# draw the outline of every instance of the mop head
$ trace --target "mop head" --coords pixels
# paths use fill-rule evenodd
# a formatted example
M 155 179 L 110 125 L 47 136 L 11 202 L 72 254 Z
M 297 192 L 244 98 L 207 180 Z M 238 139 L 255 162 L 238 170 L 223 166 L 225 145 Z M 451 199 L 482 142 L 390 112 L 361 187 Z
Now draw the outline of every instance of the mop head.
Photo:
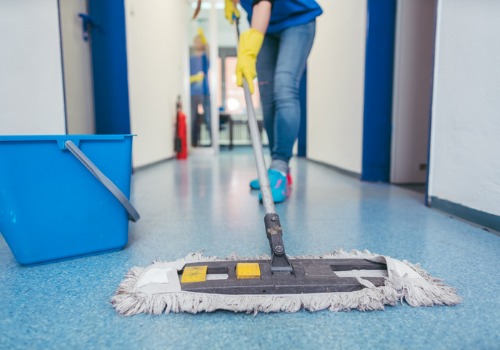
M 119 314 L 128 316 L 143 313 L 159 315 L 163 314 L 185 312 L 189 313 L 210 312 L 221 310 L 250 313 L 295 312 L 302 310 L 315 311 L 327 309 L 331 311 L 347 311 L 356 309 L 362 311 L 383 310 L 386 305 L 394 306 L 404 302 L 412 306 L 456 305 L 462 301 L 453 288 L 445 285 L 440 279 L 431 276 L 419 266 L 411 263 L 373 254 L 367 251 L 351 251 L 350 253 L 340 250 L 332 253 L 319 256 L 301 256 L 294 259 L 365 259 L 386 264 L 387 270 L 384 277 L 384 285 L 376 286 L 363 276 L 363 271 L 352 271 L 353 275 L 364 288 L 356 291 L 346 292 L 295 294 L 242 295 L 232 294 L 216 294 L 182 291 L 178 273 L 188 263 L 223 261 L 238 261 L 266 259 L 264 255 L 253 259 L 243 258 L 233 255 L 225 259 L 219 259 L 215 257 L 205 257 L 198 252 L 171 263 L 155 262 L 147 268 L 134 267 L 129 271 L 110 302 Z M 294 257 L 290 257 L 292 264 Z

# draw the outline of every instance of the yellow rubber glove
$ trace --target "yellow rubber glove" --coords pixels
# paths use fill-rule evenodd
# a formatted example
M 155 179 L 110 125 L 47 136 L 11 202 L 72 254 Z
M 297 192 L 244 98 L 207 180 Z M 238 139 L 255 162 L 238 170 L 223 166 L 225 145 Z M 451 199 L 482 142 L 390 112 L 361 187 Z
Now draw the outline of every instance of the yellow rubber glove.
M 200 38 L 201 41 L 203 45 L 207 45 L 207 39 L 202 28 L 200 28 L 202 27 L 198 28 L 197 33 Z
M 234 20 L 233 19 L 233 15 L 238 18 L 240 18 L 240 12 L 237 7 L 233 0 L 225 0 L 225 15 L 226 19 L 231 23 L 229 24 L 233 24 Z
M 194 75 L 191 75 L 190 78 L 190 82 L 191 84 L 195 83 L 199 83 L 203 81 L 205 76 L 203 72 L 202 73 L 201 71 Z
M 243 78 L 245 78 L 248 84 L 251 94 L 254 92 L 254 87 L 253 80 L 256 76 L 256 64 L 257 56 L 261 48 L 265 36 L 258 30 L 252 28 L 242 33 L 239 40 L 237 60 L 236 71 L 237 86 L 243 86 Z

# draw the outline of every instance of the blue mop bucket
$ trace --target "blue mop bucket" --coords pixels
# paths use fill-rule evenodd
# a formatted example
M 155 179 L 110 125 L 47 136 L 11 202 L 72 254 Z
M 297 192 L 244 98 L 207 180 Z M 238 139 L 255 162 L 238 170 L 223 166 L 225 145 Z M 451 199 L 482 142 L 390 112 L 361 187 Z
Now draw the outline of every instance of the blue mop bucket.
M 0 136 L 0 231 L 19 264 L 33 264 L 121 249 L 128 243 L 128 221 L 138 221 L 139 215 L 128 199 L 130 195 L 132 135 L 67 135 L 63 136 Z

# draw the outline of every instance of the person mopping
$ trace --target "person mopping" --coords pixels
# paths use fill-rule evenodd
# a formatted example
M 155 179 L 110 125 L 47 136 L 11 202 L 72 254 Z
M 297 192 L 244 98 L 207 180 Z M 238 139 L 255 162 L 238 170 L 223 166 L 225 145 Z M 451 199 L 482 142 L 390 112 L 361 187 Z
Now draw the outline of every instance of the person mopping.
M 191 96 L 191 143 L 193 147 L 199 146 L 200 134 L 200 125 L 198 121 L 198 117 L 201 113 L 199 111 L 201 106 L 203 116 L 209 134 L 210 140 L 212 140 L 211 131 L 211 113 L 210 96 L 208 80 L 209 61 L 207 56 L 208 50 L 208 43 L 202 28 L 199 28 L 197 34 L 194 39 L 192 56 L 190 58 L 190 74 Z
M 254 90 L 253 80 L 257 75 L 264 119 L 264 124 L 268 138 L 272 161 L 268 171 L 273 199 L 277 204 L 286 200 L 291 179 L 289 166 L 294 144 L 298 136 L 301 114 L 299 96 L 299 86 L 314 39 L 316 26 L 316 17 L 322 14 L 322 10 L 315 0 L 225 0 L 225 15 L 231 24 L 241 16 L 236 4 L 240 3 L 247 13 L 251 28 L 241 34 L 238 47 L 236 74 L 238 87 L 243 85 L 243 78 L 247 81 L 252 94 Z M 258 178 L 250 182 L 250 188 L 260 189 Z

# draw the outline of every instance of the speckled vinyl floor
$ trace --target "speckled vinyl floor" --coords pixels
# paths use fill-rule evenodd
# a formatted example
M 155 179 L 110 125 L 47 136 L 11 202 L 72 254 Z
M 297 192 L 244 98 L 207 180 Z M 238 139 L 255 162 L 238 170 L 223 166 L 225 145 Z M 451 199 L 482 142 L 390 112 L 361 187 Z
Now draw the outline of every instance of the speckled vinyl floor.
M 324 312 L 287 314 L 251 315 L 222 312 L 194 315 L 187 314 L 154 316 L 142 315 L 127 318 L 116 314 L 109 301 L 127 270 L 133 266 L 146 266 L 156 259 L 169 261 L 185 256 L 188 252 L 206 250 L 207 255 L 226 256 L 233 252 L 250 257 L 269 251 L 263 224 L 264 209 L 257 203 L 257 194 L 249 192 L 248 181 L 256 175 L 251 152 L 223 152 L 219 157 L 192 157 L 186 162 L 170 161 L 135 172 L 133 184 L 134 200 L 142 215 L 142 221 L 131 225 L 129 244 L 123 251 L 33 267 L 21 267 L 15 261 L 4 240 L 0 237 L 0 349 L 13 349 L 302 349 L 500 349 L 500 237 L 423 206 L 423 194 L 386 184 L 363 183 L 323 166 L 300 159 L 293 162 L 294 187 L 290 199 L 277 207 L 284 229 L 288 252 L 293 255 L 326 253 L 337 248 L 362 249 L 422 264 L 432 275 L 440 277 L 456 288 L 463 299 L 463 304 L 455 307 L 414 308 L 408 306 L 388 307 L 385 311 L 336 313 Z

